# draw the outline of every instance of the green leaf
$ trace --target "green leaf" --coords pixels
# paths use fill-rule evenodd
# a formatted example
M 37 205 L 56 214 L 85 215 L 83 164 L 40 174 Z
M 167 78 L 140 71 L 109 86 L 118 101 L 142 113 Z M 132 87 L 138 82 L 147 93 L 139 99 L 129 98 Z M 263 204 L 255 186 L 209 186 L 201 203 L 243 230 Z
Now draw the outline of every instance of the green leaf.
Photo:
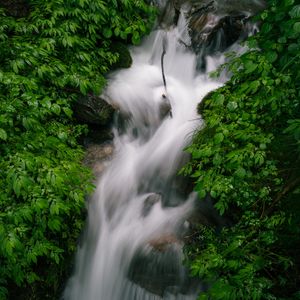
M 222 106 L 224 102 L 225 98 L 223 94 L 217 94 L 217 95 L 214 101 L 214 104 L 218 106 Z
M 293 0 L 284 0 L 284 4 L 286 7 L 294 4 L 295 1 Z
M 116 37 L 117 35 L 117 38 L 120 34 L 120 29 L 121 28 L 117 27 L 114 29 L 114 33 Z
M 300 22 L 296 22 L 293 27 L 293 29 L 296 33 L 300 33 Z
M 135 31 L 132 36 L 132 42 L 135 46 L 136 45 L 140 43 L 140 37 L 139 33 Z
M 109 28 L 105 28 L 103 31 L 103 33 L 104 37 L 109 38 L 111 37 L 113 33 L 111 29 Z
M 59 115 L 61 111 L 61 109 L 59 105 L 58 104 L 54 104 L 51 106 L 51 110 L 57 115 Z
M 278 54 L 274 51 L 270 51 L 266 53 L 266 57 L 270 63 L 273 63 L 278 58 Z
M 228 103 L 227 106 L 227 107 L 229 111 L 234 111 L 238 106 L 239 105 L 235 102 L 232 101 Z
M 217 133 L 216 135 L 215 133 L 214 140 L 215 144 L 220 144 L 224 139 L 224 135 L 221 133 Z
M 0 129 L 0 139 L 4 140 L 5 142 L 7 139 L 7 134 L 5 130 L 1 128 Z
M 243 168 L 241 167 L 237 169 L 235 173 L 236 176 L 240 178 L 244 178 L 246 175 L 246 170 Z
M 272 27 L 272 24 L 266 22 L 266 23 L 263 24 L 261 30 L 262 33 L 265 34 L 269 33 L 272 29 L 273 25 Z
M 289 13 L 289 15 L 293 18 L 300 18 L 300 5 L 297 5 L 293 7 Z
M 73 111 L 70 109 L 66 107 L 64 107 L 63 109 L 64 113 L 68 116 L 67 117 L 71 118 L 73 114 Z
M 258 66 L 258 65 L 251 60 L 247 60 L 244 62 L 245 72 L 247 74 L 249 74 L 255 71 Z

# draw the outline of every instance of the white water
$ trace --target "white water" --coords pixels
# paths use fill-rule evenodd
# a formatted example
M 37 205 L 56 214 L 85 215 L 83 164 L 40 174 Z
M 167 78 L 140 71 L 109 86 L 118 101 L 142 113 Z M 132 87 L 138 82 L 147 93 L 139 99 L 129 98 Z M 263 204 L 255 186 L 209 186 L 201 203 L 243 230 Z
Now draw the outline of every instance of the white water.
M 184 197 L 178 193 L 175 176 L 185 159 L 183 149 L 189 143 L 195 129 L 201 126 L 202 121 L 196 111 L 196 106 L 207 93 L 221 85 L 203 74 L 196 74 L 196 58 L 179 43 L 178 39 L 187 40 L 184 18 L 181 18 L 178 27 L 166 32 L 157 30 L 139 47 L 132 50 L 133 66 L 127 70 L 122 70 L 112 75 L 105 93 L 106 98 L 115 105 L 127 116 L 124 130 L 119 130 L 116 123 L 114 130 L 115 154 L 107 169 L 98 181 L 96 191 L 88 205 L 88 226 L 82 243 L 78 251 L 74 275 L 69 281 L 63 297 L 68 300 L 119 300 L 196 299 L 197 287 L 184 291 L 185 271 L 182 265 L 182 243 L 180 239 L 185 226 L 185 222 L 193 208 L 195 197 L 193 193 Z M 151 286 L 148 277 L 141 285 L 133 281 L 144 281 L 138 278 L 151 272 L 160 278 L 160 269 L 171 277 L 170 286 L 160 291 L 160 296 L 154 294 L 153 288 L 144 288 L 147 284 Z M 169 42 L 164 62 L 167 85 L 167 92 L 163 85 L 160 61 L 162 50 L 162 42 L 164 38 Z M 173 112 L 168 114 L 164 118 L 160 118 L 160 105 L 164 100 L 162 94 L 167 94 Z M 145 201 L 153 193 L 159 193 L 162 199 L 145 208 Z M 156 250 L 155 243 L 169 237 L 172 241 L 162 250 Z M 143 266 L 133 262 L 137 256 L 148 259 L 148 263 Z M 209 58 L 208 68 L 213 70 L 220 61 Z M 161 259 L 166 259 L 167 267 L 161 265 Z M 155 271 L 146 271 L 150 266 Z M 133 274 L 137 269 L 142 274 Z

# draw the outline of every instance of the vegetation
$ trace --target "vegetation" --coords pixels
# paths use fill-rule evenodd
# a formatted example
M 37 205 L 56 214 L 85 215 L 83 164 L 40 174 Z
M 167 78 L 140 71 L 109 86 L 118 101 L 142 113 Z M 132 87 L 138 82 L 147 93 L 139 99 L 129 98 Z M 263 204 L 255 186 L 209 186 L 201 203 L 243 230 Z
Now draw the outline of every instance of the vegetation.
M 80 95 L 85 95 L 89 93 L 99 94 L 105 84 L 104 74 L 112 68 L 122 58 L 117 50 L 111 48 L 114 43 L 139 43 L 140 37 L 148 32 L 152 24 L 155 11 L 141 0 L 114 0 L 110 1 L 96 0 L 29 0 L 29 6 L 20 14 L 0 7 L 0 205 L 0 299 L 57 299 L 68 269 L 84 219 L 84 196 L 92 190 L 90 171 L 81 165 L 83 152 L 76 140 L 86 130 L 85 126 L 76 125 L 72 117 L 72 105 Z M 13 0 L 6 4 L 13 7 Z
M 250 38 L 247 43 L 250 49 L 247 53 L 235 58 L 226 66 L 232 73 L 232 78 L 226 85 L 209 95 L 201 106 L 201 112 L 205 121 L 205 127 L 197 133 L 192 144 L 186 150 L 192 154 L 192 161 L 181 171 L 191 177 L 195 184 L 195 188 L 202 200 L 208 193 L 212 198 L 219 213 L 232 222 L 231 226 L 216 229 L 200 225 L 194 238 L 187 249 L 192 274 L 201 278 L 207 285 L 207 290 L 200 295 L 199 299 L 227 300 L 242 299 L 300 299 L 300 271 L 299 267 L 300 231 L 300 109 L 299 103 L 300 93 L 300 3 L 295 0 L 269 0 L 267 9 L 255 19 L 263 23 L 260 33 Z

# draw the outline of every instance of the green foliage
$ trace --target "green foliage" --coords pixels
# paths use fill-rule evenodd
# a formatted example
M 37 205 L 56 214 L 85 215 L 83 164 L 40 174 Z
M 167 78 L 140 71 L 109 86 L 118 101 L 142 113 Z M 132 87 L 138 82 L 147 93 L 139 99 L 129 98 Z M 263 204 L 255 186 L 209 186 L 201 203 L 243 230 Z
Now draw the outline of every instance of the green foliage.
M 199 106 L 205 121 L 205 127 L 197 133 L 192 144 L 186 150 L 192 154 L 192 159 L 182 172 L 192 177 L 195 183 L 195 189 L 202 199 L 208 192 L 215 201 L 215 206 L 221 215 L 231 220 L 233 225 L 218 231 L 200 226 L 197 232 L 200 240 L 193 240 L 187 248 L 192 274 L 199 277 L 209 285 L 208 290 L 200 295 L 199 299 L 295 299 L 299 288 L 299 258 L 294 249 L 299 249 L 300 243 L 299 234 L 300 222 L 299 217 L 300 167 L 300 121 L 299 108 L 300 86 L 300 58 L 299 54 L 300 44 L 300 7 L 294 0 L 278 1 L 269 0 L 269 8 L 256 17 L 263 22 L 260 33 L 248 39 L 249 52 L 235 58 L 226 66 L 233 74 L 231 80 L 224 86 L 207 96 L 204 103 Z
M 81 165 L 83 153 L 77 142 L 77 138 L 87 130 L 84 126 L 75 125 L 72 115 L 72 104 L 79 96 L 89 93 L 99 94 L 105 84 L 105 73 L 110 70 L 120 58 L 120 52 L 111 50 L 113 42 L 139 43 L 140 37 L 149 31 L 154 17 L 154 9 L 146 5 L 144 1 L 122 0 L 107 1 L 97 0 L 53 0 L 49 1 L 29 0 L 30 12 L 28 16 L 19 18 L 9 17 L 5 10 L 0 8 L 0 200 L 0 299 L 38 299 L 52 299 L 57 298 L 75 248 L 84 221 L 84 197 L 93 190 L 90 171 Z

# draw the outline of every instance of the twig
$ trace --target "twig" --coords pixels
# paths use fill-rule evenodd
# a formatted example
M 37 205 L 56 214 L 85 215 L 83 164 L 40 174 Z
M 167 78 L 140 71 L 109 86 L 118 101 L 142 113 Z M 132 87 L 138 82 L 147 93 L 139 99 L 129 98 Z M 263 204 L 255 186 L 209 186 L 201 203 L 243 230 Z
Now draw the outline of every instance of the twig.
M 164 70 L 164 57 L 166 53 L 166 47 L 167 41 L 165 37 L 164 37 L 162 45 L 163 49 L 163 51 L 161 57 L 161 62 L 162 76 L 165 89 L 166 90 L 167 90 L 166 83 L 165 75 Z

